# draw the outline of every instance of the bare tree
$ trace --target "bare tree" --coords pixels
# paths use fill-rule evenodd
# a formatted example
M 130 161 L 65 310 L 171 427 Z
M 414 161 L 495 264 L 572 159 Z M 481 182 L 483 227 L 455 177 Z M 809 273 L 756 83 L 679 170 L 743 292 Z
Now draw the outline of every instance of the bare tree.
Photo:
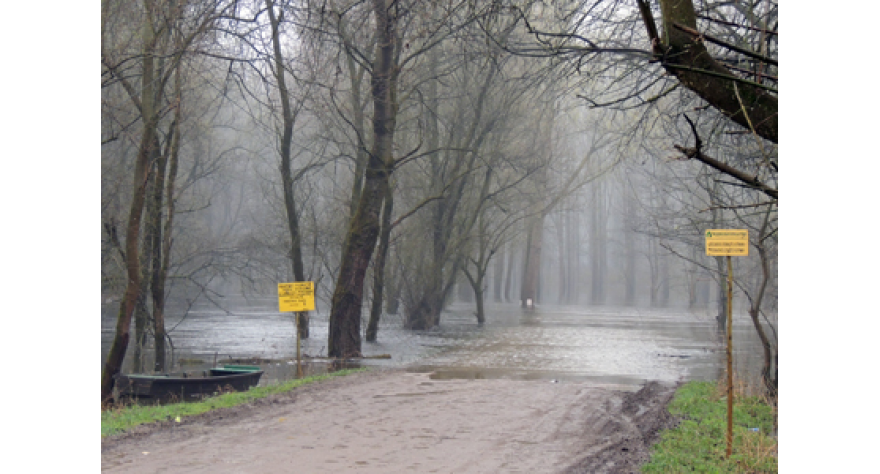
M 355 213 L 351 220 L 343 247 L 341 264 L 332 299 L 328 345 L 328 355 L 332 357 L 357 357 L 361 355 L 361 343 L 360 326 L 363 297 L 364 279 L 379 233 L 381 204 L 387 191 L 389 175 L 393 167 L 393 144 L 396 116 L 396 102 L 398 70 L 395 61 L 395 49 L 399 49 L 397 26 L 400 9 L 387 0 L 374 0 L 372 5 L 375 22 L 375 31 L 377 46 L 371 72 L 371 88 L 373 104 L 373 141 L 367 164 L 363 186 Z
M 284 12 L 292 12 L 291 8 L 281 5 L 277 14 L 273 0 L 265 0 L 271 31 L 272 56 L 271 69 L 275 78 L 278 96 L 281 106 L 281 119 L 279 143 L 279 150 L 281 165 L 281 182 L 287 219 L 286 220 L 290 238 L 290 256 L 294 281 L 306 281 L 303 262 L 302 239 L 294 189 L 295 178 L 302 177 L 304 169 L 295 177 L 292 168 L 292 146 L 294 129 L 299 111 L 304 103 L 301 99 L 294 103 L 294 99 L 288 87 L 286 78 L 288 69 L 282 49 L 282 43 L 280 33 Z M 307 311 L 296 314 L 296 325 L 299 337 L 304 339 L 309 337 L 309 320 Z

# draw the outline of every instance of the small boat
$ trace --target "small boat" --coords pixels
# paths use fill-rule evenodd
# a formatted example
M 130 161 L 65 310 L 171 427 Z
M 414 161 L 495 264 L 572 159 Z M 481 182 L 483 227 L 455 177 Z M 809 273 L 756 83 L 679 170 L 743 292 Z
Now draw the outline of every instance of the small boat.
M 117 375 L 116 382 L 120 397 L 131 397 L 169 400 L 190 401 L 221 392 L 234 391 L 245 391 L 258 384 L 263 372 L 260 367 L 243 365 L 225 365 L 221 368 L 213 368 L 196 375 L 186 373 L 180 374 L 161 374 L 155 375 L 139 374 Z

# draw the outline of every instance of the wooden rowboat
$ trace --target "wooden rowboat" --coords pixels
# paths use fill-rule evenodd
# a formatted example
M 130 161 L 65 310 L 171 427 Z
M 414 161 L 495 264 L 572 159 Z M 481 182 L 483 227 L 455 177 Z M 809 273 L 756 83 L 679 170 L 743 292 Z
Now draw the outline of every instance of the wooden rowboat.
M 221 368 L 213 368 L 198 375 L 187 374 L 163 375 L 130 374 L 126 375 L 121 374 L 116 377 L 116 384 L 118 388 L 120 397 L 128 397 L 147 398 L 165 400 L 175 399 L 181 401 L 189 401 L 212 395 L 219 392 L 236 391 L 245 391 L 258 384 L 263 372 L 258 366 L 234 365 L 226 365 Z

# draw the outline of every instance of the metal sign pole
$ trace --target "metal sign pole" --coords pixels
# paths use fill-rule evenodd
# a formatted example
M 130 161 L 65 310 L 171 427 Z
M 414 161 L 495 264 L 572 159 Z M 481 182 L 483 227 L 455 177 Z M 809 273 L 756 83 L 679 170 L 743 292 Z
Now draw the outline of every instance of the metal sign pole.
M 733 435 L 733 407 L 734 401 L 733 378 L 733 348 L 732 344 L 733 322 L 732 315 L 733 281 L 732 261 L 731 256 L 748 256 L 748 250 L 749 242 L 747 229 L 709 229 L 705 231 L 707 256 L 726 256 L 727 270 L 727 344 L 726 352 L 727 358 L 727 442 L 726 457 L 730 457 L 732 453 Z
M 732 261 L 730 254 L 726 258 L 728 271 L 727 280 L 727 380 L 728 384 L 727 391 L 727 447 L 726 454 L 728 458 L 732 455 L 733 432 L 733 404 L 734 400 L 733 379 L 733 356 L 732 335 L 733 331 L 732 308 L 733 282 Z
M 300 321 L 299 314 L 294 312 L 295 323 L 296 329 L 296 346 L 297 368 L 297 378 L 303 378 L 303 373 L 301 363 L 301 350 L 300 327 Z
M 290 311 L 295 316 L 296 338 L 297 377 L 302 379 L 303 375 L 301 361 L 300 314 L 306 312 L 315 310 L 314 293 L 314 282 L 294 282 L 290 283 L 278 283 L 279 309 L 280 313 Z

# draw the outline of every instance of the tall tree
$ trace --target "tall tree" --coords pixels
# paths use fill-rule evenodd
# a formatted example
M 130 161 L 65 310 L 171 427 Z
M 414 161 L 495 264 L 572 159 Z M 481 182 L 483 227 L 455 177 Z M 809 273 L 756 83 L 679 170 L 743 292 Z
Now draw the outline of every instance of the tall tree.
M 393 165 L 393 144 L 397 112 L 396 98 L 398 70 L 395 63 L 395 47 L 398 43 L 397 29 L 398 11 L 390 0 L 373 0 L 372 9 L 375 22 L 376 53 L 371 73 L 371 93 L 373 105 L 372 131 L 373 139 L 357 210 L 351 220 L 343 248 L 341 265 L 332 298 L 329 323 L 328 356 L 343 358 L 361 356 L 361 310 L 363 302 L 364 279 L 378 238 L 381 207 Z
M 292 146 L 294 129 L 302 100 L 295 104 L 292 95 L 287 86 L 287 66 L 283 52 L 280 31 L 284 8 L 279 9 L 280 14 L 276 13 L 276 9 L 273 0 L 264 0 L 270 23 L 272 43 L 272 70 L 275 77 L 282 112 L 279 141 L 279 150 L 281 165 L 281 174 L 287 226 L 290 238 L 290 245 L 289 256 L 295 281 L 306 281 L 303 260 L 302 243 L 298 211 L 296 204 L 294 185 L 295 181 L 292 169 Z M 307 312 L 299 312 L 296 316 L 296 324 L 299 334 L 299 338 L 309 338 L 309 318 Z

